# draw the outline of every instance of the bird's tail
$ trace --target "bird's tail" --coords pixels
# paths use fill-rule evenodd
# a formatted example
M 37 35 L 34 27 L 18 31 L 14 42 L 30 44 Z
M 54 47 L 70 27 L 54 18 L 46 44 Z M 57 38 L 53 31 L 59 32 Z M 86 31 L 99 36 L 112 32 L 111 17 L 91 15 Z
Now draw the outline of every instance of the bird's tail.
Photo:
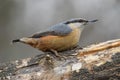
M 12 43 L 20 42 L 20 39 L 14 39 L 16 40 L 12 40 Z
M 25 37 L 23 38 L 12 40 L 12 44 L 13 43 L 19 42 L 29 44 L 33 44 L 37 41 L 36 40 L 32 38 Z

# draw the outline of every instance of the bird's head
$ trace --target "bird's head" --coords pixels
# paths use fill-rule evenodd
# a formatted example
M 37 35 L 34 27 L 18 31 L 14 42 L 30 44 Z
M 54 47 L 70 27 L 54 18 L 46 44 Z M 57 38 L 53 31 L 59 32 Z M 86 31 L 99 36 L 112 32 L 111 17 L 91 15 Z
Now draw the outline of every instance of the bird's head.
M 92 23 L 98 21 L 97 19 L 93 20 L 89 20 L 91 21 L 79 18 L 75 18 L 77 19 L 72 19 L 65 22 L 63 23 L 67 25 L 68 25 L 73 28 L 78 28 L 83 29 L 85 25 L 89 24 L 87 23 Z

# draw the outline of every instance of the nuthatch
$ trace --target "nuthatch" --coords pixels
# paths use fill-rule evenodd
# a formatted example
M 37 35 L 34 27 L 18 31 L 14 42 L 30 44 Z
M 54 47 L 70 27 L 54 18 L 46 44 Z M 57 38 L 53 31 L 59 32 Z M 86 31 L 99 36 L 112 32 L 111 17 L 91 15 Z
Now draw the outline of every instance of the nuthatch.
M 38 49 L 44 52 L 53 51 L 51 52 L 56 51 L 63 51 L 69 49 L 70 49 L 77 46 L 80 38 L 81 33 L 87 23 L 91 22 L 95 22 L 98 20 L 94 20 L 90 21 L 78 18 L 79 19 L 74 19 L 63 22 L 55 25 L 51 27 L 47 30 L 45 32 L 37 33 L 33 35 L 30 37 L 26 37 L 19 39 L 13 40 L 13 44 L 15 42 L 21 42 L 32 46 L 33 47 Z

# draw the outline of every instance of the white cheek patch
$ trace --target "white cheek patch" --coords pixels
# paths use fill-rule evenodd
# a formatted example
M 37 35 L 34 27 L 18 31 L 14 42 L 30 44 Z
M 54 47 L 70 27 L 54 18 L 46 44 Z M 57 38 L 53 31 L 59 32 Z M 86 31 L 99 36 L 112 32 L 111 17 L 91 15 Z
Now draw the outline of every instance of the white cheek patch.
M 73 30 L 73 28 L 77 28 L 83 25 L 80 23 L 71 23 L 67 26 L 70 26 Z
M 74 27 L 75 26 L 80 29 L 81 32 L 85 27 L 86 26 L 82 23 L 74 23 Z
M 74 26 L 79 27 L 83 25 L 82 23 L 74 23 Z

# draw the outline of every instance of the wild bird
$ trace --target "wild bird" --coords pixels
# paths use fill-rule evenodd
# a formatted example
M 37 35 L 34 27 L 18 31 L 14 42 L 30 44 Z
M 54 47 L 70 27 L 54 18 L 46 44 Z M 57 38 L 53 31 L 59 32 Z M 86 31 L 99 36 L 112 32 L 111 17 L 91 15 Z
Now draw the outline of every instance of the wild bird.
M 12 41 L 13 43 L 18 42 L 24 43 L 29 45 L 40 50 L 44 52 L 49 52 L 49 51 L 54 53 L 56 55 L 60 55 L 56 52 L 59 52 L 70 49 L 77 46 L 80 38 L 81 33 L 83 30 L 86 24 L 87 25 L 89 23 L 99 21 L 96 19 L 97 20 L 93 20 L 89 21 L 84 19 L 78 18 L 77 19 L 73 19 L 65 21 L 61 23 L 55 25 L 51 27 L 47 30 L 43 32 L 39 33 L 36 33 L 29 37 L 25 37 L 18 39 Z

